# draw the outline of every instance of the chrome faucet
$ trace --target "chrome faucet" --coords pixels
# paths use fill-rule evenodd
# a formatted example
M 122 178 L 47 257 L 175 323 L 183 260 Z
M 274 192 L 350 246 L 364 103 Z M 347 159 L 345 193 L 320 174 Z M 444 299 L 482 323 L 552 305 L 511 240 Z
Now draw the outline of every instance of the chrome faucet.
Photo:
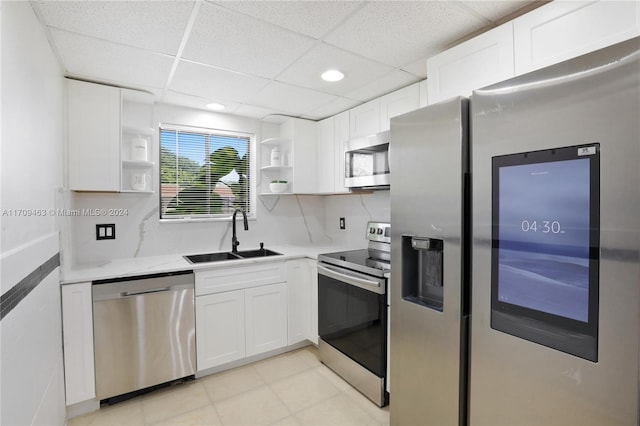
M 248 231 L 248 222 L 246 213 L 243 209 L 237 208 L 234 212 L 232 216 L 232 252 L 237 254 L 237 246 L 240 244 L 237 238 L 236 233 L 236 216 L 238 212 L 241 212 L 243 216 L 244 226 L 245 231 Z

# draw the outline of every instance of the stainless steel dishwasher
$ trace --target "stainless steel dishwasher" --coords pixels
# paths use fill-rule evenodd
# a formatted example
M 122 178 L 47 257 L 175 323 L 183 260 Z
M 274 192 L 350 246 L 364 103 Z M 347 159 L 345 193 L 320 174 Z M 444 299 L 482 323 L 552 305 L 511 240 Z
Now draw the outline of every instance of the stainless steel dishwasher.
M 96 383 L 96 398 L 101 400 L 193 375 L 195 370 L 194 275 L 192 271 L 177 272 L 116 279 L 94 281 L 92 286 L 93 304 Z

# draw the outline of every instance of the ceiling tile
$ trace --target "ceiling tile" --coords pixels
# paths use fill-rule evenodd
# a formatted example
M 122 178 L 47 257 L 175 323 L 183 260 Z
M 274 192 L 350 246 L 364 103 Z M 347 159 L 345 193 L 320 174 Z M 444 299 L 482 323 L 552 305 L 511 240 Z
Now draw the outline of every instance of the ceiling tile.
M 414 75 L 421 79 L 427 78 L 427 70 L 426 66 L 427 56 L 414 62 L 404 65 L 399 68 Z
M 315 120 L 320 120 L 337 114 L 362 104 L 362 101 L 353 100 L 348 98 L 340 97 L 324 105 L 319 108 L 314 110 L 307 113 L 303 118 L 307 118 Z
M 274 109 L 260 107 L 253 105 L 247 105 L 240 105 L 235 111 L 235 113 L 242 116 L 254 118 L 258 119 L 262 121 L 273 123 L 283 123 L 289 118 L 290 114 L 283 111 L 279 111 Z
M 315 44 L 313 39 L 284 30 L 267 23 L 209 3 L 203 3 L 184 51 L 183 57 L 194 61 L 249 74 L 269 78 L 273 78 Z
M 413 75 L 401 70 L 395 70 L 378 80 L 347 94 L 348 98 L 367 101 L 407 86 L 420 80 Z
M 302 57 L 277 77 L 278 81 L 329 93 L 339 95 L 343 95 L 383 76 L 392 70 L 392 67 L 366 59 L 324 43 L 321 43 Z M 320 75 L 325 71 L 332 68 L 337 69 L 345 74 L 345 78 L 337 82 L 327 82 L 321 79 Z
M 462 1 L 458 2 L 460 6 L 467 7 L 486 19 L 493 22 L 511 14 L 531 3 L 530 1 L 514 0 L 490 1 L 479 1 Z
M 196 109 L 212 111 L 205 106 L 209 103 L 216 102 L 224 105 L 226 109 L 219 111 L 215 111 L 218 113 L 234 113 L 235 111 L 240 105 L 239 103 L 220 99 L 213 99 L 179 93 L 171 91 L 167 91 L 160 97 L 158 97 L 158 102 L 176 105 L 181 105 Z
M 143 86 L 147 87 L 164 88 L 174 61 L 173 57 L 104 41 L 57 30 L 52 30 L 52 37 L 68 73 L 81 77 L 86 77 L 107 82 L 117 83 L 125 86 L 136 87 Z
M 274 24 L 287 29 L 318 39 L 325 35 L 334 27 L 360 6 L 363 2 L 357 1 L 238 1 L 216 1 L 217 4 Z
M 332 33 L 326 37 L 325 41 L 345 49 L 393 66 L 397 67 L 437 53 L 448 43 L 480 28 L 486 24 L 482 19 L 448 1 L 374 1 L 367 4 Z
M 179 62 L 174 76 L 169 88 L 175 91 L 211 99 L 211 101 L 218 100 L 228 100 L 242 103 L 268 84 L 269 80 L 258 77 L 250 76 L 199 64 L 183 60 Z
M 173 55 L 177 53 L 183 34 L 194 4 L 194 1 L 38 1 L 36 4 L 48 26 L 106 40 Z
M 303 88 L 293 86 L 274 81 L 267 86 L 248 102 L 260 106 L 285 111 L 290 114 L 301 115 L 314 110 L 325 104 L 329 103 L 337 97 L 334 96 Z

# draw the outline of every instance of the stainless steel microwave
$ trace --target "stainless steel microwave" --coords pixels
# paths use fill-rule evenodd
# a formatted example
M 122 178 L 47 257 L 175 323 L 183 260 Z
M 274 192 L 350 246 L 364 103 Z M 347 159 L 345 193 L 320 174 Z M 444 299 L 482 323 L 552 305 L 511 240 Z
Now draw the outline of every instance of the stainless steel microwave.
M 345 187 L 350 188 L 388 189 L 390 185 L 389 152 L 390 134 L 389 130 L 377 134 L 348 141 L 345 148 Z

